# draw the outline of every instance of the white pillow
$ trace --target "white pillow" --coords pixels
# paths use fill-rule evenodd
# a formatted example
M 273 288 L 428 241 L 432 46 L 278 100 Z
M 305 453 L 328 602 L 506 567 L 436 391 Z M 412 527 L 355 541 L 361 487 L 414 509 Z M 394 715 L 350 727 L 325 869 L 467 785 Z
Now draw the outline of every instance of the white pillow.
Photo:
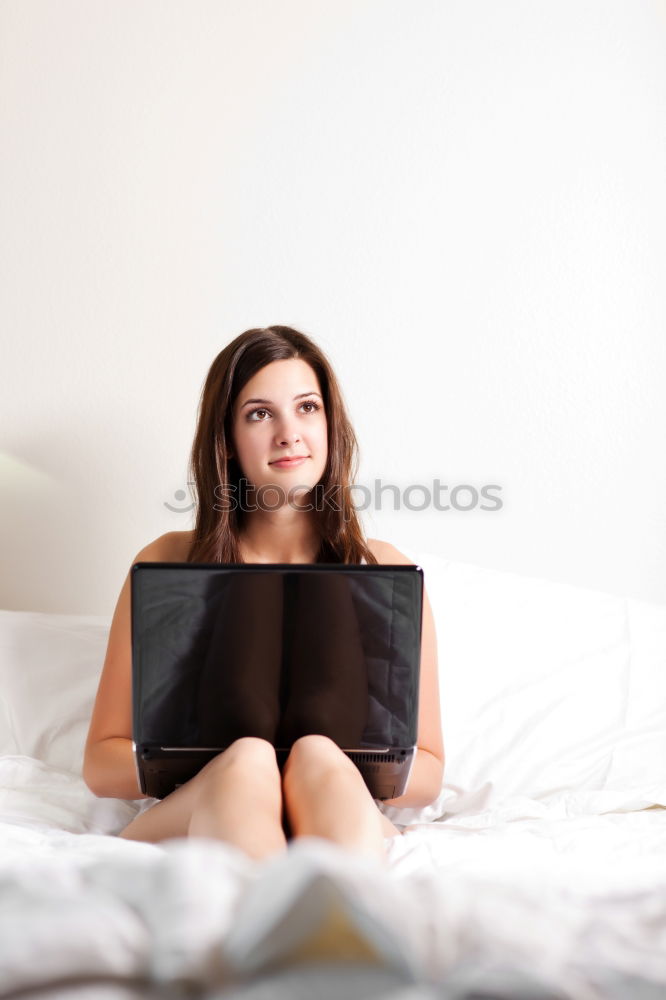
M 104 617 L 8 611 L 0 611 L 0 798 L 2 815 L 51 823 L 78 832 L 116 832 L 128 823 L 139 807 L 124 800 L 98 799 L 87 788 L 81 777 L 84 747 L 99 677 L 105 654 L 110 621 Z
M 440 692 L 446 760 L 443 796 L 426 810 L 385 810 L 395 821 L 405 823 L 449 813 L 482 808 L 516 794 L 539 800 L 567 790 L 633 791 L 656 786 L 666 795 L 666 608 L 565 585 L 443 560 L 432 554 L 411 552 L 411 557 L 423 567 L 425 584 L 433 609 L 438 640 Z
M 65 771 L 81 774 L 83 750 L 99 675 L 105 654 L 110 619 L 100 617 L 22 612 L 0 611 L 0 753 L 23 755 L 39 759 Z
M 626 623 L 631 653 L 626 692 L 626 708 L 621 731 L 617 735 L 611 766 L 606 779 L 606 787 L 626 789 L 634 788 L 642 783 L 666 784 L 666 607 L 629 599 L 626 603 Z

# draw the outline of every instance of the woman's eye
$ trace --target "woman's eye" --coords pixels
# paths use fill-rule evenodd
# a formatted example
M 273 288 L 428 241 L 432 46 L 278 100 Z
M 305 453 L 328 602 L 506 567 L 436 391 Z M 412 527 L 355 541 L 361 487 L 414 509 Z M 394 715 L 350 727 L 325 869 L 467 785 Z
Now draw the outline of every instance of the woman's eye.
M 268 410 L 264 408 L 259 408 L 251 411 L 248 415 L 248 420 L 256 422 L 262 422 L 271 415 Z M 299 406 L 302 411 L 306 407 L 305 412 L 309 414 L 317 412 L 320 408 L 319 404 L 314 401 L 306 401 Z

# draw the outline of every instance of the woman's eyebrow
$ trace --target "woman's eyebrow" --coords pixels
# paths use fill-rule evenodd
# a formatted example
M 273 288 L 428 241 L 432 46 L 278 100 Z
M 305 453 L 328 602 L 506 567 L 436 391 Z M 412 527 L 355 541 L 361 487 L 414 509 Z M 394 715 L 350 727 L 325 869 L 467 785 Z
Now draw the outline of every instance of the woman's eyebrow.
M 242 408 L 250 404 L 255 404 L 272 405 L 272 401 L 260 398 L 250 398 L 252 399 L 245 400 L 241 407 Z M 294 401 L 305 397 L 316 396 L 321 399 L 320 394 L 314 391 L 299 394 L 293 397 Z

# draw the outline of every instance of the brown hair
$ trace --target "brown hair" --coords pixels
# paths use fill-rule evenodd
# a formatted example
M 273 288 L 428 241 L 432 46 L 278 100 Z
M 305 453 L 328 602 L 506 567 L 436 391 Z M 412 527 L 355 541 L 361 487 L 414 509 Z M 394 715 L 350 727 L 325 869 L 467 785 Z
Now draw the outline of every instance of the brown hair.
M 214 360 L 205 381 L 200 401 L 197 426 L 191 454 L 191 479 L 195 487 L 197 503 L 194 537 L 188 556 L 190 562 L 241 563 L 239 535 L 244 515 L 238 504 L 221 503 L 214 498 L 243 497 L 242 474 L 238 461 L 229 455 L 233 428 L 233 406 L 241 390 L 259 370 L 274 361 L 300 358 L 312 367 L 319 381 L 327 419 L 328 457 L 322 479 L 312 492 L 319 496 L 331 490 L 332 503 L 315 504 L 314 516 L 320 540 L 316 562 L 359 563 L 363 559 L 372 564 L 378 562 L 367 546 L 349 491 L 357 471 L 358 457 L 357 441 L 346 411 L 339 386 L 329 361 L 315 343 L 297 330 L 282 325 L 247 330 L 226 346 Z

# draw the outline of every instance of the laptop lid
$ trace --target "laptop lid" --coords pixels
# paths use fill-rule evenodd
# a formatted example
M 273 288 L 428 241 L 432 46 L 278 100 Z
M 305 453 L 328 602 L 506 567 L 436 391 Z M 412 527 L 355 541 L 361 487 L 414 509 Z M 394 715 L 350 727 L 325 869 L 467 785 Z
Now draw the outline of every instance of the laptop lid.
M 315 731 L 328 736 L 351 755 L 413 750 L 417 736 L 423 573 L 417 565 L 247 564 L 137 563 L 132 569 L 133 736 L 138 756 L 185 756 L 198 751 L 212 756 L 242 736 L 260 736 L 285 753 L 298 737 Z

